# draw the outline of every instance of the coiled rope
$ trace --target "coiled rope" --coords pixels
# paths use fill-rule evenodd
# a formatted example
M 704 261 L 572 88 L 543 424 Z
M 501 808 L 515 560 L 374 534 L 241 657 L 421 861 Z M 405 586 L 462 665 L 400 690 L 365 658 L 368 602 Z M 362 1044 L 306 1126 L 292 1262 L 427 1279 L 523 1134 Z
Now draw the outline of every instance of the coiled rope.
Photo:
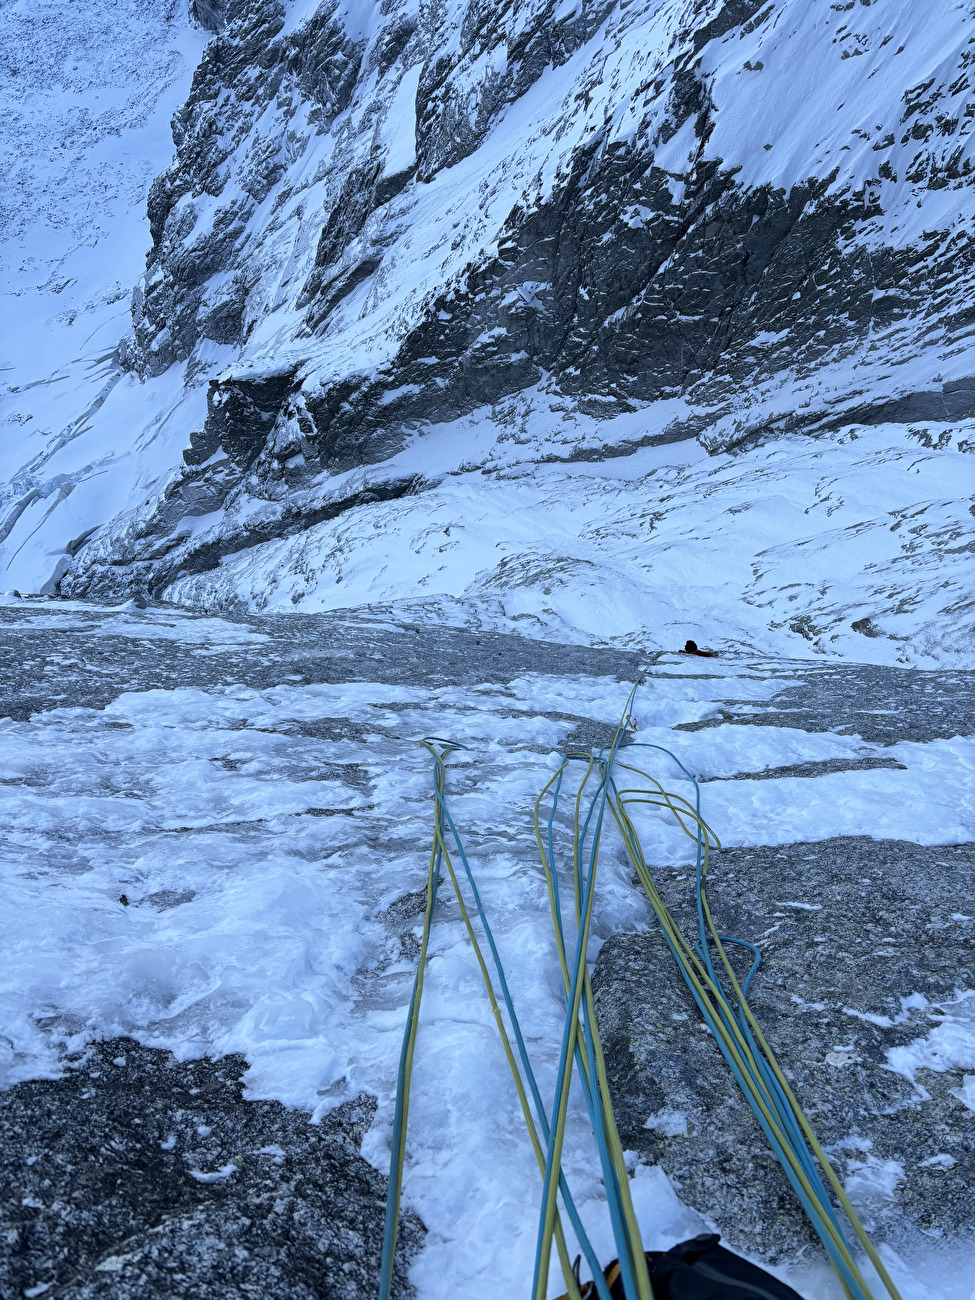
M 533 1300 L 545 1300 L 552 1241 L 556 1248 L 570 1300 L 582 1300 L 578 1275 L 571 1263 L 558 1208 L 559 1192 L 601 1300 L 611 1300 L 599 1262 L 585 1232 L 561 1168 L 572 1068 L 575 1064 L 597 1146 L 626 1300 L 652 1300 L 652 1291 L 612 1106 L 586 958 L 591 928 L 599 850 L 608 810 L 685 982 L 827 1252 L 850 1300 L 874 1300 L 848 1244 L 822 1179 L 830 1186 L 857 1238 L 892 1300 L 901 1299 L 793 1094 L 748 1005 L 745 995 L 762 959 L 756 946 L 717 932 L 705 892 L 709 855 L 721 845 L 701 816 L 699 784 L 674 754 L 660 746 L 635 742 L 631 707 L 644 673 L 630 692 L 612 743 L 597 754 L 568 753 L 534 802 L 534 828 L 547 888 L 566 1003 L 566 1011 L 552 1108 L 546 1111 L 527 1052 L 502 963 L 471 867 L 446 801 L 446 759 L 464 746 L 432 736 L 421 742 L 434 759 L 434 826 L 420 954 L 400 1057 L 380 1284 L 380 1300 L 390 1298 L 404 1163 L 409 1094 L 425 966 L 441 865 L 446 866 L 485 986 L 543 1182 L 532 1292 Z M 629 807 L 640 804 L 668 811 L 697 846 L 695 880 L 699 938 L 693 946 L 684 938 L 655 888 Z M 567 951 L 556 865 L 554 827 L 565 774 L 573 761 L 587 764 L 574 799 L 572 852 L 576 933 L 571 961 Z M 616 761 L 625 740 L 628 749 L 652 749 L 668 756 L 694 786 L 694 802 L 668 791 L 644 769 Z M 445 827 L 461 865 L 490 954 L 510 1027 L 509 1034 L 445 838 Z M 750 951 L 753 963 L 740 984 L 726 950 L 728 943 Z M 616 770 L 636 776 L 644 784 L 619 788 Z M 712 945 L 733 994 L 727 997 L 711 955 Z M 541 809 L 551 790 L 551 801 L 543 837 Z

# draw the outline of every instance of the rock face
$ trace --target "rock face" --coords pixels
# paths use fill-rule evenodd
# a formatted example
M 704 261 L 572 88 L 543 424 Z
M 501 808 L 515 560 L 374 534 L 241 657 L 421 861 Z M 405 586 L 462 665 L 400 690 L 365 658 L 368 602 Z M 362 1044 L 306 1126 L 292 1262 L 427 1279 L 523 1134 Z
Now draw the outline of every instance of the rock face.
M 753 1013 L 869 1232 L 911 1258 L 925 1238 L 971 1237 L 975 1223 L 969 1190 L 974 1176 L 970 1049 L 952 1052 L 951 1041 L 967 1041 L 975 1014 L 971 908 L 975 847 L 969 843 L 928 847 L 893 839 L 846 836 L 821 841 L 725 847 L 710 860 L 708 898 L 719 932 L 758 945 L 763 961 L 748 993 Z M 662 1164 L 686 1202 L 702 1212 L 738 1249 L 774 1260 L 794 1255 L 813 1240 L 812 1229 L 697 1008 L 654 921 L 644 934 L 614 935 L 602 948 L 594 971 L 594 988 L 622 1141 L 649 1161 Z M 940 743 L 971 730 L 964 675 L 920 674 L 849 666 L 802 673 L 760 708 L 730 698 L 713 720 L 679 725 L 674 730 L 710 734 L 710 727 L 754 729 L 759 747 L 763 728 L 830 734 L 842 717 L 845 731 L 882 745 Z M 896 766 L 896 759 L 880 754 L 869 760 L 808 763 L 733 774 L 771 793 L 779 780 L 806 787 L 815 810 L 815 778 L 833 772 Z M 664 901 L 687 939 L 698 937 L 692 866 L 652 868 Z M 707 819 L 710 781 L 701 783 L 703 813 Z
M 75 622 L 70 633 L 79 658 L 64 655 L 64 634 L 57 625 L 43 626 L 46 601 L 32 607 L 0 606 L 0 653 L 10 666 L 0 685 L 0 717 L 25 722 L 35 713 L 65 707 L 103 709 L 122 693 L 197 687 L 208 691 L 242 685 L 264 691 L 286 680 L 303 684 L 378 680 L 399 685 L 435 687 L 446 680 L 467 688 L 535 673 L 558 673 L 570 676 L 617 674 L 625 680 L 636 680 L 643 662 L 636 654 L 553 644 L 505 634 L 472 634 L 464 629 L 410 625 L 392 642 L 386 617 L 367 617 L 283 615 L 239 620 L 240 642 L 225 644 L 220 654 L 199 654 L 199 643 L 150 637 L 134 643 L 129 631 L 143 618 L 139 610 L 122 616 L 113 628 L 110 615 L 93 608 Z M 611 742 L 616 726 L 568 713 L 557 715 L 572 722 L 571 744 L 596 746 Z M 343 719 L 334 719 L 339 736 L 348 728 Z M 186 619 L 193 628 L 197 616 Z
M 955 993 L 975 981 L 971 951 L 972 919 L 958 920 L 975 864 L 972 847 L 924 849 L 903 842 L 850 839 L 772 849 L 733 849 L 717 857 L 712 896 L 717 921 L 723 932 L 762 943 L 763 964 L 752 988 L 751 1008 L 871 1233 L 909 1250 L 919 1231 L 934 1236 L 972 1232 L 972 1115 L 958 1099 L 962 1076 L 957 1068 L 939 1074 L 919 1064 L 913 1080 L 890 1067 L 907 1059 L 909 1044 L 972 1010 Z M 599 954 L 597 996 L 622 1141 L 650 1161 L 662 1164 L 687 1202 L 718 1223 L 723 1235 L 741 1250 L 774 1259 L 794 1254 L 814 1236 L 750 1109 L 681 982 L 661 935 L 612 938 Z M 687 934 L 697 933 L 685 875 L 666 872 L 663 896 Z
M 335 1109 L 320 1126 L 310 1126 L 307 1115 L 270 1101 L 243 1102 L 238 1078 L 247 1064 L 239 1057 L 177 1063 L 168 1053 L 144 1048 L 128 1039 L 98 1043 L 58 1081 L 24 1082 L 0 1095 L 4 1251 L 0 1259 L 0 1288 L 4 1295 L 38 1295 L 52 1288 L 73 1300 L 106 1297 L 273 1295 L 295 1300 L 337 1296 L 350 1300 L 376 1291 L 387 1183 L 357 1152 L 375 1112 L 375 1101 L 364 1095 Z M 405 1268 L 424 1236 L 421 1223 L 409 1212 L 403 1218 L 394 1295 L 411 1296 Z
M 173 118 L 175 158 L 153 185 L 148 205 L 152 245 L 118 363 L 148 383 L 180 366 L 189 391 L 206 390 L 206 417 L 184 432 L 182 466 L 174 465 L 163 487 L 80 544 L 59 584 L 66 595 L 165 590 L 182 576 L 212 570 L 222 557 L 300 531 L 361 504 L 359 494 L 334 490 L 333 477 L 369 465 L 374 494 L 422 494 L 433 482 L 381 468 L 419 432 L 536 388 L 575 411 L 606 417 L 648 408 L 647 431 L 626 445 L 699 436 L 711 450 L 739 447 L 760 436 L 884 422 L 957 421 L 975 415 L 975 369 L 965 357 L 971 330 L 972 234 L 958 218 L 971 206 L 970 13 L 956 9 L 924 36 L 907 21 L 910 5 L 835 5 L 821 12 L 797 0 L 667 0 L 660 5 L 534 0 L 415 7 L 406 0 L 352 13 L 330 0 L 194 0 L 195 19 L 212 34 L 186 102 Z M 610 454 L 613 436 L 586 456 Z

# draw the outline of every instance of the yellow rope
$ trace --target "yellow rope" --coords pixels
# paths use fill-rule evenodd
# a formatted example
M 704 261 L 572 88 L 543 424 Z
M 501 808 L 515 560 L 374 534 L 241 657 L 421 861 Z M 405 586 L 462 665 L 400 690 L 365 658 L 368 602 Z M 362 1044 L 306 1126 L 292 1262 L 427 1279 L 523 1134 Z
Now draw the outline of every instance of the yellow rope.
M 680 967 L 745 1090 L 806 1197 L 814 1222 L 867 1300 L 872 1295 L 840 1231 L 825 1208 L 783 1126 L 778 1105 L 760 1068 L 754 1042 L 819 1166 L 892 1300 L 901 1299 L 808 1122 L 752 1013 L 713 920 L 705 889 L 710 851 L 721 849 L 718 838 L 687 798 L 666 790 L 654 776 L 629 763 L 612 763 L 625 728 L 637 726 L 629 713 L 637 685 L 633 687 L 616 732 L 608 763 L 589 754 L 568 754 L 535 800 L 533 815 L 535 836 L 545 878 L 561 975 L 567 1002 L 567 1051 L 563 1054 L 558 1111 L 551 1118 L 551 1170 L 560 1171 L 568 1115 L 569 1081 L 577 1055 L 586 1087 L 600 1108 L 605 1147 L 620 1194 L 617 1212 L 623 1215 L 626 1251 L 638 1300 L 654 1300 L 631 1194 L 629 1178 L 610 1099 L 609 1081 L 596 1019 L 595 1004 L 585 955 L 593 918 L 596 872 L 603 831 L 602 817 L 597 822 L 589 855 L 590 877 L 582 894 L 583 798 L 594 774 L 599 776 L 598 794 L 621 832 L 628 857 Z M 752 1037 L 748 1037 L 704 959 L 684 937 L 656 889 L 635 825 L 627 809 L 634 804 L 668 811 L 682 831 L 701 846 L 701 905 L 706 927 Z M 435 889 L 438 855 L 445 864 L 479 968 L 512 1077 L 535 1158 L 544 1175 L 549 1155 L 540 1135 L 491 976 L 443 834 L 444 763 L 451 746 L 438 753 L 428 741 L 422 742 L 437 762 L 435 813 L 419 971 L 405 1054 L 406 1096 L 403 1101 L 403 1121 L 393 1161 L 401 1176 L 405 1147 L 408 1095 Z M 540 822 L 540 805 L 575 757 L 588 763 L 576 791 L 573 813 L 574 910 L 581 955 L 574 993 L 559 911 L 555 866 L 546 852 Z M 551 1244 L 554 1240 L 570 1300 L 581 1300 L 581 1291 L 569 1255 L 557 1199 L 559 1179 L 551 1175 L 546 1183 L 534 1300 L 545 1300 Z M 635 776 L 642 784 L 624 789 L 611 786 L 611 766 Z M 584 999 L 596 1078 L 592 1077 L 581 1013 Z M 515 1017 L 501 966 L 497 967 L 511 1017 Z M 398 1183 L 390 1199 L 398 1219 L 400 1189 Z M 516 1021 L 514 1026 L 522 1054 L 525 1048 Z M 477 891 L 461 848 L 471 887 Z M 524 1057 L 537 1100 L 537 1087 Z M 499 956 L 488 931 L 496 963 Z
M 626 810 L 627 804 L 638 803 L 669 809 L 683 830 L 696 841 L 697 835 L 685 823 L 685 819 L 701 826 L 703 850 L 702 879 L 706 879 L 709 850 L 721 847 L 712 831 L 684 797 L 667 793 L 656 779 L 639 769 L 627 767 L 647 781 L 651 789 L 618 791 L 611 805 L 638 878 L 690 984 L 712 1013 L 712 1026 L 725 1045 L 762 1114 L 781 1145 L 797 1180 L 815 1206 L 818 1197 L 773 1113 L 773 1102 L 759 1079 L 754 1078 L 755 1058 L 749 1043 L 738 1026 L 723 991 L 711 979 L 703 962 L 683 937 L 653 884 L 636 829 Z M 706 893 L 702 891 L 706 923 L 746 1019 L 800 1127 L 871 1262 L 892 1298 L 899 1300 L 898 1292 L 853 1208 L 760 1029 L 742 991 L 710 913 Z M 859 1286 L 868 1297 L 871 1293 L 837 1226 L 824 1214 L 816 1217 Z M 724 1010 L 727 1022 L 718 1012 Z

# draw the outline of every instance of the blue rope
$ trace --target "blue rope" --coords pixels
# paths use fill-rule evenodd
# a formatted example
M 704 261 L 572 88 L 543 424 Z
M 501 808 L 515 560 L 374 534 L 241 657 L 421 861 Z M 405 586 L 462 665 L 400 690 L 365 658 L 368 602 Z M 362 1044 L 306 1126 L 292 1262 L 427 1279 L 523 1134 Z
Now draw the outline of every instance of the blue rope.
M 602 775 L 598 790 L 591 802 L 575 851 L 576 878 L 580 888 L 580 918 L 576 939 L 576 948 L 567 1000 L 567 1009 L 557 1070 L 557 1087 L 552 1109 L 553 1116 L 560 1114 L 568 1079 L 567 1062 L 570 1038 L 574 1032 L 572 1009 L 575 1005 L 585 956 L 586 918 L 590 910 L 599 840 L 608 799 L 612 766 L 624 735 L 622 726 L 614 739 L 608 760 L 600 763 Z M 614 1174 L 606 1152 L 604 1168 L 604 1184 L 618 1247 L 622 1279 L 627 1300 L 636 1300 L 637 1293 L 630 1255 Z M 553 1128 L 548 1147 L 543 1185 L 542 1212 L 539 1224 L 533 1280 L 532 1295 L 538 1294 L 545 1240 L 544 1206 L 548 1203 L 554 1174 L 555 1132 Z M 581 874 L 581 847 L 584 843 L 598 804 L 598 809 L 589 858 L 589 868 L 584 878 Z M 606 1136 L 600 1134 L 601 1124 L 593 1124 L 602 1163 Z M 587 1035 L 587 1052 L 591 1049 L 591 1035 Z
M 798 1160 L 815 1193 L 815 1206 L 793 1172 L 783 1147 L 755 1102 L 736 1063 L 718 1033 L 710 1010 L 698 995 L 669 936 L 664 936 L 701 1011 L 801 1203 L 848 1290 L 855 1300 L 871 1300 L 852 1274 L 827 1234 L 819 1229 L 819 1216 L 827 1219 L 843 1237 L 842 1228 L 788 1099 L 756 1042 L 746 1016 L 740 1005 L 734 1011 L 725 996 L 712 960 L 704 911 L 703 844 L 700 817 L 700 789 L 697 781 L 675 755 L 664 747 L 646 742 L 636 742 L 635 746 L 655 749 L 671 758 L 694 786 L 697 821 L 695 886 L 699 936 L 695 950 L 701 958 L 712 982 L 721 993 L 717 1003 L 718 1015 L 727 1030 L 733 1018 L 746 1038 L 755 1063 L 754 1070 L 746 1060 L 745 1066 L 751 1080 L 764 1088 L 789 1148 Z M 721 936 L 721 942 L 731 942 L 751 950 L 754 960 L 742 987 L 743 997 L 761 963 L 761 954 L 754 945 L 732 937 Z
M 546 1145 L 550 1143 L 551 1129 L 509 990 L 506 976 L 490 925 L 484 910 L 480 894 L 461 839 L 440 789 L 440 780 L 435 783 L 435 795 L 441 815 L 448 826 L 473 895 L 477 912 L 487 939 L 504 1001 L 509 1016 L 519 1055 L 535 1106 L 540 1129 Z M 563 1172 L 560 1167 L 558 1185 L 570 1220 L 602 1300 L 612 1300 L 597 1255 L 586 1234 Z M 438 779 L 444 770 L 443 757 L 434 755 Z

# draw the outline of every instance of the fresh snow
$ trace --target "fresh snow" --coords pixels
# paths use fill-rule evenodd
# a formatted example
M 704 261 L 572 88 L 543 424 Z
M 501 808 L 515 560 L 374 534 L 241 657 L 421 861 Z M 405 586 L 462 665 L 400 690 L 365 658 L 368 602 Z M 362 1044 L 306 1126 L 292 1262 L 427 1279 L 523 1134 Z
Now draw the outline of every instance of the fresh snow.
M 146 200 L 150 183 L 172 154 L 170 116 L 185 96 L 205 42 L 186 23 L 184 7 L 175 0 L 97 0 L 97 4 L 56 0 L 12 0 L 0 9 L 0 98 L 5 118 L 0 147 L 0 546 L 0 587 L 38 590 L 55 572 L 67 545 L 163 480 L 183 448 L 187 424 L 202 409 L 197 392 L 184 393 L 177 372 L 148 387 L 119 374 L 111 356 L 128 327 L 132 289 L 143 272 L 149 240 Z
M 384 176 L 394 176 L 413 166 L 416 160 L 416 114 L 415 101 L 423 65 L 419 63 L 404 74 L 391 98 L 387 114 L 382 127 L 380 141 L 385 153 Z
M 542 394 L 506 403 L 507 422 L 523 429 L 515 438 L 490 410 L 428 431 L 382 468 L 381 477 L 417 475 L 437 484 L 421 494 L 359 506 L 290 538 L 258 545 L 226 558 L 216 570 L 176 581 L 165 593 L 171 600 L 205 607 L 242 602 L 253 609 L 321 611 L 370 603 L 398 603 L 413 613 L 558 639 L 675 649 L 688 637 L 725 648 L 758 648 L 792 656 L 818 652 L 872 663 L 975 666 L 970 608 L 972 577 L 970 502 L 957 494 L 975 484 L 967 445 L 975 436 L 975 421 L 949 428 L 866 427 L 818 437 L 782 437 L 744 453 L 708 456 L 695 441 L 657 447 L 602 461 L 535 463 L 544 450 L 567 457 L 597 429 L 595 420 L 563 419 L 556 442 L 547 435 L 552 414 Z M 337 499 L 380 479 L 380 470 L 366 468 L 325 483 Z M 627 416 L 597 427 L 605 442 L 631 437 L 640 420 Z M 468 467 L 473 453 L 484 469 Z

